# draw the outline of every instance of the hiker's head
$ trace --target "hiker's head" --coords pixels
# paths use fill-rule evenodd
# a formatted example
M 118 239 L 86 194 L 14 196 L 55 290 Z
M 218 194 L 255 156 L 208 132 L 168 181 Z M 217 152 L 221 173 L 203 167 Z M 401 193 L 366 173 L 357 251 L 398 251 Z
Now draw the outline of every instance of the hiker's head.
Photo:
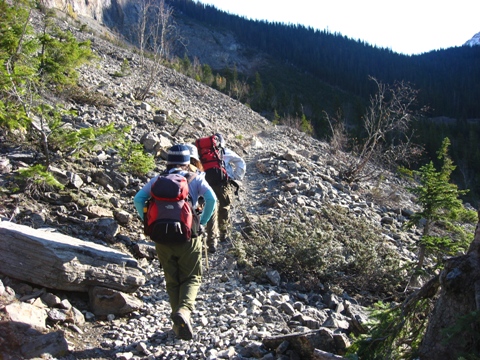
M 187 144 L 189 143 L 185 144 L 184 145 L 189 149 L 190 155 L 190 164 L 191 164 L 195 167 L 201 171 L 204 171 L 203 166 L 199 158 L 198 150 L 196 146 L 192 144 Z
M 190 160 L 192 160 L 194 159 L 198 161 L 199 159 L 198 151 L 196 146 L 192 144 L 182 144 L 188 148 L 190 155 Z
M 221 147 L 224 147 L 225 145 L 225 140 L 223 136 L 221 135 L 223 134 L 217 133 L 215 135 L 218 139 Z
M 181 144 L 179 145 L 175 145 L 170 148 L 167 153 L 167 166 L 176 165 L 186 165 L 190 164 L 190 153 L 189 148 L 185 145 Z

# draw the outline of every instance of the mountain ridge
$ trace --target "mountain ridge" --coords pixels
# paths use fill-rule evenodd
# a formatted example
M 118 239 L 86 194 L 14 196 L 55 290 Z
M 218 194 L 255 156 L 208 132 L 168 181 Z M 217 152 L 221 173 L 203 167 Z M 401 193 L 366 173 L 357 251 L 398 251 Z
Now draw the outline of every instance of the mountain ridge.
M 480 44 L 480 32 L 479 32 L 476 34 L 470 39 L 464 43 L 464 46 L 479 46 Z

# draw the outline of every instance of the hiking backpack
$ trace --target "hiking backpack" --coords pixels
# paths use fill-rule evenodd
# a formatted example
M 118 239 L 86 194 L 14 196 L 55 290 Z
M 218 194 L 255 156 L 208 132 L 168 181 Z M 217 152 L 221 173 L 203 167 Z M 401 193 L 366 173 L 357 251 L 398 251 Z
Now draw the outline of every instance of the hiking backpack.
M 212 136 L 200 138 L 196 140 L 195 144 L 198 150 L 199 156 L 205 172 L 205 178 L 211 186 L 215 186 L 223 184 L 228 181 L 228 176 L 225 168 L 224 159 L 223 161 L 224 150 L 221 146 L 220 139 L 215 135 Z
M 199 217 L 193 208 L 191 198 L 189 195 L 189 183 L 195 178 L 195 173 L 188 173 L 185 177 L 176 171 L 172 173 L 164 173 L 158 176 L 151 188 L 151 197 L 147 203 L 144 212 L 144 233 L 149 236 L 151 240 L 158 243 L 170 245 L 184 243 L 197 236 L 199 231 L 200 226 Z

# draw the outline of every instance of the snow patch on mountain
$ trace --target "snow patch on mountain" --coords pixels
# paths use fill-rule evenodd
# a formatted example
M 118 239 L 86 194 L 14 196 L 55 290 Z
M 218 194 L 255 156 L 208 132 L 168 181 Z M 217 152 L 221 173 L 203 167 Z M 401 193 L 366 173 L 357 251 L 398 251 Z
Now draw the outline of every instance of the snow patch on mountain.
M 471 38 L 471 39 L 466 42 L 465 42 L 464 46 L 471 46 L 480 45 L 480 32 L 476 34 Z

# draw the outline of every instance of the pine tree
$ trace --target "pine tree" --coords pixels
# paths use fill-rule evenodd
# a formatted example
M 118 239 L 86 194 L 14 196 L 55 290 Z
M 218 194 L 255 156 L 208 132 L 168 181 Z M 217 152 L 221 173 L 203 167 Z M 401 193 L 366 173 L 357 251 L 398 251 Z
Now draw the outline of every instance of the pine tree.
M 24 129 L 28 127 L 30 120 L 24 110 L 25 108 L 22 103 L 23 98 L 29 89 L 36 85 L 35 76 L 38 65 L 38 60 L 35 55 L 38 48 L 38 42 L 34 35 L 33 28 L 30 24 L 30 19 L 31 11 L 28 5 L 25 1 L 16 1 L 11 5 L 4 0 L 0 0 L 0 38 L 0 127 L 5 128 L 10 130 L 19 128 Z
M 437 154 L 439 160 L 443 162 L 440 170 L 437 171 L 432 161 L 422 167 L 413 173 L 419 176 L 419 186 L 407 189 L 417 196 L 417 202 L 423 210 L 415 212 L 407 226 L 419 225 L 420 220 L 425 221 L 419 247 L 417 270 L 422 270 L 426 252 L 428 250 L 444 251 L 454 245 L 452 239 L 438 236 L 431 236 L 432 227 L 437 221 L 442 221 L 448 224 L 454 215 L 463 208 L 462 202 L 459 197 L 467 192 L 467 190 L 459 190 L 457 185 L 450 183 L 450 178 L 452 173 L 456 167 L 451 159 L 448 155 L 448 148 L 450 144 L 449 138 L 445 138 Z
M 41 46 L 40 57 L 40 66 L 38 70 L 38 74 L 45 83 L 52 83 L 57 85 L 64 84 L 75 85 L 78 75 L 76 69 L 84 63 L 93 58 L 90 46 L 90 41 L 78 42 L 74 36 L 70 31 L 63 31 L 57 26 L 53 25 L 53 19 L 54 13 L 48 10 L 45 21 L 44 33 L 38 38 Z

